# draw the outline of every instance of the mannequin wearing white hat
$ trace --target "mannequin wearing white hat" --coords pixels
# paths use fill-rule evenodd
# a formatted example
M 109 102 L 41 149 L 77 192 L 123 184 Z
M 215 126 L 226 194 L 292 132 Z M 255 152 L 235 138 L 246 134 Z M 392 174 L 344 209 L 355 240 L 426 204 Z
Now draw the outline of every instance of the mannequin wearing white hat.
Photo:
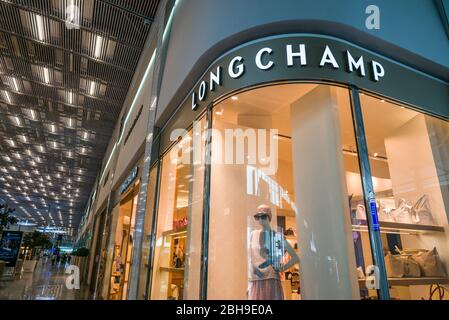
M 284 298 L 279 273 L 289 269 L 299 262 L 299 257 L 291 246 L 281 233 L 272 230 L 270 223 L 272 218 L 271 208 L 266 205 L 259 205 L 255 214 L 254 218 L 263 228 L 251 232 L 250 241 L 250 254 L 248 299 L 253 300 L 283 300 Z M 280 263 L 284 255 L 286 250 L 291 259 L 285 264 Z

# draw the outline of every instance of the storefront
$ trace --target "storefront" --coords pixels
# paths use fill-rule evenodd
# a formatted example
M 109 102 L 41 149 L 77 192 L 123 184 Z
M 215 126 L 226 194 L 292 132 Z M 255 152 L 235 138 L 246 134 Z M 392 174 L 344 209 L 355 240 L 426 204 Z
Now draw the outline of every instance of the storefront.
M 428 296 L 429 287 L 449 284 L 446 267 L 449 263 L 447 178 L 449 150 L 449 85 L 350 43 L 333 37 L 307 34 L 286 34 L 260 39 L 242 45 L 223 54 L 208 68 L 170 120 L 160 125 L 162 130 L 155 140 L 159 154 L 153 158 L 149 177 L 141 276 L 139 282 L 139 298 L 156 299 L 366 299 L 370 298 L 417 299 Z
M 99 225 L 104 227 L 104 234 L 97 240 L 98 260 L 94 265 L 94 268 L 98 273 L 96 277 L 97 289 L 97 299 L 120 300 L 126 300 L 128 293 L 134 242 L 135 225 L 137 205 L 140 187 L 140 173 L 142 161 L 141 159 L 131 170 L 127 171 L 127 175 L 112 193 L 110 202 L 111 212 L 106 215 L 106 208 L 103 213 L 98 216 L 99 221 L 105 221 Z

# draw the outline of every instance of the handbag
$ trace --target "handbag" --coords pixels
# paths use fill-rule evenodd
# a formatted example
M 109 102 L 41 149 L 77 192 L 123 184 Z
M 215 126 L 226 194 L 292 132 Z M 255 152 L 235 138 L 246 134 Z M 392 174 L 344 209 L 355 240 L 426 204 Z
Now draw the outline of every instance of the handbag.
M 366 211 L 364 205 L 359 204 L 357 205 L 356 214 L 356 219 L 359 220 L 365 220 L 367 219 L 366 215 Z
M 377 202 L 378 209 L 378 213 L 379 221 L 388 222 L 393 222 L 395 221 L 392 215 L 391 214 L 391 210 L 385 207 L 384 203 L 383 203 L 380 201 Z
M 432 250 L 419 250 L 421 251 L 412 255 L 412 259 L 418 263 L 421 269 L 422 273 L 424 277 L 445 277 L 447 276 L 436 248 L 435 246 Z
M 415 223 L 425 225 L 435 225 L 435 222 L 433 218 L 430 206 L 430 201 L 428 195 L 422 195 L 418 200 L 413 206 L 411 209 L 415 222 Z
M 399 201 L 398 208 L 391 211 L 391 215 L 393 218 L 395 222 L 400 223 L 409 224 L 413 224 L 413 220 L 412 215 L 411 206 L 407 205 L 406 200 L 400 197 Z
M 385 261 L 386 269 L 388 277 L 394 278 L 411 277 L 421 277 L 421 272 L 420 265 L 413 259 L 411 254 L 407 254 L 401 250 L 399 255 L 395 255 L 388 253 L 385 257 Z

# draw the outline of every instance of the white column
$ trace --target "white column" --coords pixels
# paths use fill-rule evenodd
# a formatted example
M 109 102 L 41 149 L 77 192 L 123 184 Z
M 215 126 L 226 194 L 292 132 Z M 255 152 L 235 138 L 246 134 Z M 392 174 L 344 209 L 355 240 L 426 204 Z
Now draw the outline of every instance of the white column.
M 349 207 L 340 134 L 340 128 L 336 90 L 342 90 L 326 86 L 320 85 L 291 105 L 292 137 L 293 169 L 294 173 L 295 199 L 298 209 L 297 223 L 298 237 L 298 244 L 300 252 L 301 292 L 302 299 L 359 299 L 359 288 L 357 280 L 355 259 L 350 218 Z

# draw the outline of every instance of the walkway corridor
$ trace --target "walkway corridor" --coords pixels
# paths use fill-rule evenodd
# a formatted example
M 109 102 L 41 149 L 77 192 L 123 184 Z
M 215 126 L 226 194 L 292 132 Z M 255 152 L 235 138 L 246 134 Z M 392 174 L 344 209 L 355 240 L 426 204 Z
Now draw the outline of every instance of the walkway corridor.
M 40 260 L 34 272 L 35 273 L 23 273 L 21 279 L 17 278 L 13 281 L 4 280 L 0 281 L 0 300 L 85 300 L 89 298 L 86 288 L 82 286 L 80 290 L 71 290 L 67 289 L 65 283 L 66 277 L 63 266 L 52 266 L 50 261 Z

